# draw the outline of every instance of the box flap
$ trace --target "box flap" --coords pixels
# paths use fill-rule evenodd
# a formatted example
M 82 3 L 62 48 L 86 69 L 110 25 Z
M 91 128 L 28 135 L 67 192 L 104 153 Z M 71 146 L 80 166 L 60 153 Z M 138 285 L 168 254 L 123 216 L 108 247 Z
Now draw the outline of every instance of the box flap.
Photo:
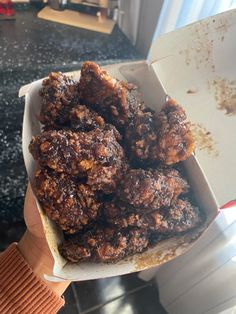
M 189 120 L 193 122 L 193 130 L 197 143 L 196 155 L 206 175 L 218 201 L 222 205 L 232 199 L 236 198 L 236 190 L 235 186 L 236 170 L 235 159 L 236 149 L 236 72 L 234 64 L 236 49 L 235 37 L 236 29 L 236 10 L 232 10 L 203 20 L 162 36 L 158 38 L 151 48 L 149 61 L 156 74 L 170 96 L 176 99 L 186 109 Z

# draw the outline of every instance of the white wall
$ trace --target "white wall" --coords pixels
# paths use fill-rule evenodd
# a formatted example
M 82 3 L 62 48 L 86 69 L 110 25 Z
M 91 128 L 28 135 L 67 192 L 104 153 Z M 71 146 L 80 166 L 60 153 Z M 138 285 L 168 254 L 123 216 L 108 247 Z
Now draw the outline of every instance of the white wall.
M 146 57 L 147 53 L 148 53 L 157 24 L 163 2 L 163 0 L 119 0 L 120 5 L 121 17 L 119 22 L 119 26 L 126 35 L 141 53 Z
M 123 0 L 119 1 L 120 14 L 120 18 L 118 22 L 119 26 L 126 35 L 129 38 L 133 45 L 135 45 L 137 37 L 140 10 L 141 2 L 143 0 Z
M 149 50 L 152 40 L 154 33 L 156 29 L 159 17 L 163 2 L 165 1 L 161 0 L 142 0 L 141 3 L 139 22 L 138 34 L 137 35 L 136 48 L 142 53 L 146 56 Z

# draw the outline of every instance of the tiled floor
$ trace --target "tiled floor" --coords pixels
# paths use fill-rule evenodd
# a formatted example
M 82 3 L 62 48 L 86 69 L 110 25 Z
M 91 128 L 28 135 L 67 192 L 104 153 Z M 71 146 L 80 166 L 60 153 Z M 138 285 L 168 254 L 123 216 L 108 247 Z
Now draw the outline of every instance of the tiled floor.
M 129 274 L 131 275 L 120 276 L 111 278 L 75 283 L 71 284 L 65 293 L 65 298 L 66 304 L 59 314 L 136 314 L 165 314 L 166 312 L 158 301 L 158 290 L 151 282 L 149 283 L 143 281 L 138 278 L 136 274 Z

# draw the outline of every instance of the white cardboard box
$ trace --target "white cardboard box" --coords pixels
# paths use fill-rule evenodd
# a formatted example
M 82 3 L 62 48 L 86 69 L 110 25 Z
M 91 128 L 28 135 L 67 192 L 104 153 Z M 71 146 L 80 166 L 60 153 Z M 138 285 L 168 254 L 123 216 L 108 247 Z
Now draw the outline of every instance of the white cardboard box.
M 196 151 L 197 159 L 193 156 L 184 163 L 194 194 L 201 209 L 206 213 L 207 219 L 206 224 L 184 235 L 163 241 L 148 251 L 115 264 L 87 263 L 71 264 L 64 260 L 60 255 L 57 249 L 58 244 L 62 241 L 62 232 L 45 215 L 39 207 L 47 239 L 55 261 L 52 280 L 68 279 L 73 280 L 84 280 L 109 277 L 141 270 L 162 264 L 182 254 L 192 246 L 201 234 L 214 219 L 217 215 L 219 206 L 234 197 L 234 179 L 236 175 L 236 168 L 234 164 L 236 132 L 236 86 L 236 72 L 232 65 L 236 48 L 232 39 L 236 26 L 236 10 L 230 11 L 191 25 L 160 37 L 152 46 L 149 61 L 144 61 L 113 65 L 105 67 L 111 75 L 119 79 L 124 79 L 137 84 L 146 104 L 157 110 L 163 105 L 167 93 L 174 98 L 186 109 L 188 117 L 194 124 L 193 128 L 197 136 L 198 147 Z M 36 164 L 27 149 L 32 136 L 40 132 L 40 125 L 36 117 L 40 110 L 41 101 L 38 93 L 43 80 L 39 80 L 21 88 L 19 95 L 25 95 L 25 109 L 23 127 L 23 151 L 26 167 L 30 180 L 33 180 L 33 175 Z M 219 106 L 226 107 L 231 100 L 232 113 L 227 115 L 223 110 L 218 109 Z M 80 71 L 70 72 L 74 78 L 79 79 Z M 200 160 L 201 168 L 196 160 Z

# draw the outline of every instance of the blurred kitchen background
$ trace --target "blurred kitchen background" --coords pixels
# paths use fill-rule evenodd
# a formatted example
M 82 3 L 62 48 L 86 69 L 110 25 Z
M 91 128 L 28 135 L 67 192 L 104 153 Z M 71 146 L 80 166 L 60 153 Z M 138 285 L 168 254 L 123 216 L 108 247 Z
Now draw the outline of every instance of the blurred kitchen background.
M 0 0 L 0 179 L 0 250 L 6 248 L 11 242 L 19 240 L 25 229 L 22 210 L 27 179 L 22 156 L 21 141 L 21 133 L 24 105 L 24 99 L 18 98 L 18 91 L 21 86 L 45 76 L 51 71 L 62 71 L 66 72 L 80 69 L 82 62 L 86 60 L 93 60 L 102 65 L 146 59 L 151 43 L 160 35 L 198 20 L 236 7 L 236 1 L 208 0 L 117 0 L 29 0 Z M 236 313 L 233 307 L 236 303 L 236 250 L 236 240 L 229 245 L 229 241 L 236 232 L 236 216 L 221 213 L 207 235 L 194 250 L 158 269 L 144 273 L 74 284 L 65 292 L 66 306 L 60 313 L 104 313 L 108 314 L 122 313 L 126 314 L 173 313 L 191 314 Z M 227 245 L 230 249 L 220 255 L 219 263 L 217 257 Z M 211 246 L 213 254 L 206 254 Z M 160 295 L 160 303 L 158 295 L 158 287 Z

